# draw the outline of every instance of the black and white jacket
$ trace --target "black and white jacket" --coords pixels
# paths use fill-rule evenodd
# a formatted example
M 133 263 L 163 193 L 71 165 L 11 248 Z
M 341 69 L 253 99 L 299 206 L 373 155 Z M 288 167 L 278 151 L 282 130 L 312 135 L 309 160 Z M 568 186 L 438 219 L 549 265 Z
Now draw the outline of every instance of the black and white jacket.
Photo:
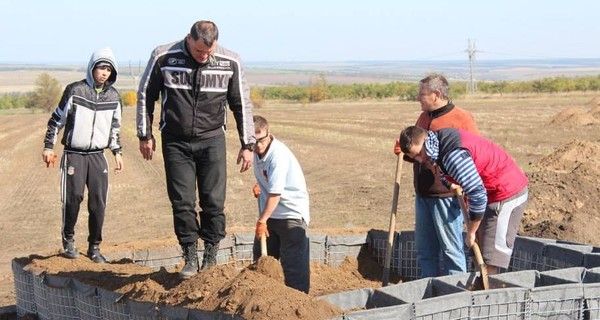
M 100 152 L 108 147 L 115 154 L 121 152 L 120 136 L 122 109 L 122 103 L 119 93 L 113 86 L 117 76 L 117 65 L 112 51 L 107 47 L 94 52 L 88 64 L 86 79 L 69 84 L 65 89 L 58 105 L 48 122 L 44 143 L 44 149 L 53 149 L 59 132 L 64 128 L 64 132 L 61 141 L 66 152 L 89 153 Z M 103 87 L 102 91 L 98 93 L 94 87 L 93 72 L 94 65 L 101 60 L 109 62 L 112 66 L 113 71 Z
M 206 63 L 198 63 L 188 52 L 184 40 L 157 47 L 152 53 L 140 83 L 138 95 L 136 123 L 137 127 L 137 135 L 140 140 L 146 140 L 152 138 L 152 125 L 154 117 L 154 105 L 160 95 L 162 105 L 159 126 L 161 132 L 169 135 L 187 139 L 192 138 L 203 139 L 224 134 L 228 104 L 235 118 L 241 146 L 255 142 L 252 112 L 252 104 L 249 97 L 249 89 L 246 83 L 240 59 L 237 54 L 217 45 L 213 54 Z

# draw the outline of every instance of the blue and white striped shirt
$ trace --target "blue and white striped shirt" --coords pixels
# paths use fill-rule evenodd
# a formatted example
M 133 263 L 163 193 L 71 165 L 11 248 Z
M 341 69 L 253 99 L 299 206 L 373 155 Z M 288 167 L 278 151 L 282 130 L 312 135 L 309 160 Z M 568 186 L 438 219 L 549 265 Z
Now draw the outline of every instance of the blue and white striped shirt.
M 484 215 L 487 204 L 487 192 L 470 153 L 467 149 L 459 148 L 447 153 L 441 161 L 442 165 L 442 172 L 452 178 L 463 189 L 463 193 L 467 195 L 469 200 L 469 215 L 471 220 L 480 220 Z M 433 131 L 428 131 L 428 138 L 425 143 L 426 151 L 432 161 L 438 162 L 439 152 L 439 141 L 437 136 Z M 450 186 L 450 182 L 442 176 L 442 183 L 448 187 Z

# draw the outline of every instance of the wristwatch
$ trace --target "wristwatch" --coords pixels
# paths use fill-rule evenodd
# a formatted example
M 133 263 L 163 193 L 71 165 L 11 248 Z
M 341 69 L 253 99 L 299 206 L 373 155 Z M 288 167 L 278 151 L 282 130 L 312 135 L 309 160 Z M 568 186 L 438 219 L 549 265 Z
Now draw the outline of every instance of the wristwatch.
M 250 151 L 253 152 L 255 148 L 255 143 L 250 143 L 243 145 L 242 149 L 245 149 Z

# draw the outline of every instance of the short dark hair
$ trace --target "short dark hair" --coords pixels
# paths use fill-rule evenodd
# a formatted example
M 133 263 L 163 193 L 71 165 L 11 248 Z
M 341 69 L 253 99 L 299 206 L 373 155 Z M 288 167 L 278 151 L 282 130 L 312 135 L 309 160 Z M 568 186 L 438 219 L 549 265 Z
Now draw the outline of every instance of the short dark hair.
M 399 139 L 400 141 L 400 148 L 402 152 L 406 154 L 409 153 L 411 146 L 413 146 L 414 142 L 426 136 L 428 131 L 420 127 L 416 126 L 410 126 L 401 131 Z
M 196 41 L 202 39 L 204 44 L 210 48 L 214 42 L 218 40 L 219 33 L 218 28 L 214 22 L 205 20 L 201 20 L 194 23 L 190 30 L 190 34 L 193 40 Z
M 425 86 L 430 93 L 437 90 L 441 93 L 441 98 L 447 100 L 449 99 L 449 84 L 446 78 L 441 74 L 437 73 L 433 73 L 424 78 L 419 82 L 424 86 Z
M 256 129 L 268 131 L 269 129 L 269 125 L 267 120 L 263 117 L 258 115 L 254 115 L 253 117 L 253 121 Z

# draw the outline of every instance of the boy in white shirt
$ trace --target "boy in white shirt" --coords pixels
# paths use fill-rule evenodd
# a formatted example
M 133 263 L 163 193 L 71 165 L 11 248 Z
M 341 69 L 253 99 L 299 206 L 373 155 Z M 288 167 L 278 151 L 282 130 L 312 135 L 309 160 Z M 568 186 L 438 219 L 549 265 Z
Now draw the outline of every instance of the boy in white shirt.
M 256 227 L 256 237 L 254 247 L 254 257 L 256 261 L 260 255 L 260 237 L 267 236 L 267 253 L 281 261 L 286 286 L 308 293 L 310 285 L 310 271 L 309 260 L 310 256 L 309 239 L 307 235 L 308 225 L 310 221 L 309 206 L 309 198 L 303 173 L 299 163 L 289 148 L 270 133 L 267 120 L 260 116 L 254 116 L 256 143 L 254 151 L 254 173 L 260 188 L 259 205 L 260 214 Z

